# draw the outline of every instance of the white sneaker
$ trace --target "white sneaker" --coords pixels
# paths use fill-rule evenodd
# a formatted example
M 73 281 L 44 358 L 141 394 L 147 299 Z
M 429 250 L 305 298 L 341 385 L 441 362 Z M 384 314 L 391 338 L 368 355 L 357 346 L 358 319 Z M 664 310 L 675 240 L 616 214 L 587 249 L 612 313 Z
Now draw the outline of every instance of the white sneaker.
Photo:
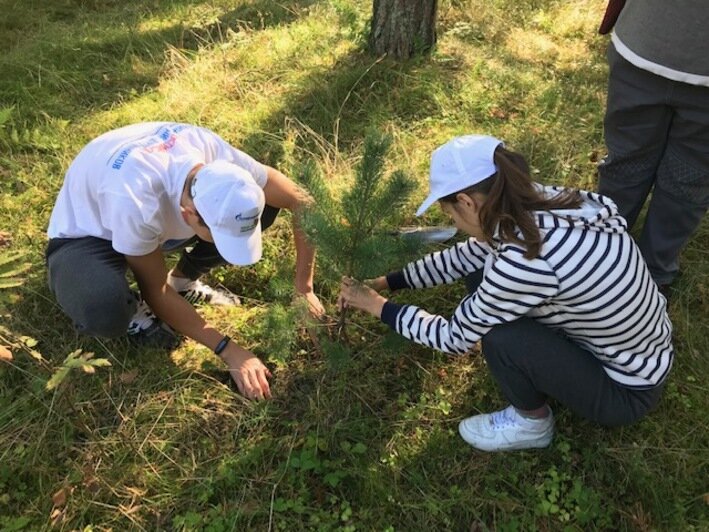
M 236 306 L 240 305 L 240 301 L 238 297 L 224 288 L 215 289 L 204 283 L 199 280 L 192 280 L 168 275 L 167 283 L 189 302 L 193 304 L 207 303 L 215 305 L 228 306 Z
M 534 419 L 521 416 L 512 405 L 501 411 L 469 417 L 461 421 L 459 425 L 459 432 L 462 438 L 469 444 L 478 449 L 486 451 L 497 451 L 547 447 L 551 443 L 554 430 L 554 422 L 551 408 L 546 418 Z
M 129 324 L 127 333 L 131 340 L 141 345 L 162 348 L 171 349 L 177 346 L 179 339 L 175 332 L 166 324 L 158 319 L 144 300 L 139 298 L 137 309 Z

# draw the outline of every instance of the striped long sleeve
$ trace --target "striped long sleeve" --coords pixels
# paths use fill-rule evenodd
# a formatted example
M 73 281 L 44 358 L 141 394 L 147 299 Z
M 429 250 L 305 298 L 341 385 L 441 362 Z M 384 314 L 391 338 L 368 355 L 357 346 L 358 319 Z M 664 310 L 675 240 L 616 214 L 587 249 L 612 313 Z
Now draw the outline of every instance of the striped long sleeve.
M 462 300 L 450 320 L 428 313 L 417 307 L 409 305 L 400 306 L 387 301 L 381 319 L 402 335 L 418 343 L 452 354 L 464 354 L 494 326 L 512 321 L 526 314 L 555 295 L 559 289 L 559 284 L 553 269 L 542 259 L 527 260 L 523 256 L 523 250 L 509 245 L 498 257 L 476 292 Z
M 418 307 L 387 302 L 382 310 L 381 319 L 400 334 L 418 343 L 449 353 L 463 354 L 493 327 L 527 316 L 563 333 L 595 356 L 612 379 L 628 387 L 647 388 L 661 383 L 670 371 L 673 361 L 672 326 L 667 313 L 667 304 L 651 277 L 638 248 L 626 230 L 626 224 L 611 199 L 582 190 L 583 206 L 575 210 L 535 213 L 543 243 L 539 257 L 528 261 L 518 246 L 495 239 L 494 249 L 472 239 L 409 264 L 403 271 L 387 277 L 391 288 L 420 288 L 452 282 L 484 267 L 485 274 L 477 291 L 462 300 L 450 319 L 428 313 Z
M 391 289 L 412 288 L 426 288 L 444 284 L 450 284 L 484 267 L 485 262 L 491 251 L 490 247 L 486 244 L 471 238 L 446 249 L 429 254 L 420 259 L 409 264 L 399 272 L 393 272 L 387 276 L 388 285 Z

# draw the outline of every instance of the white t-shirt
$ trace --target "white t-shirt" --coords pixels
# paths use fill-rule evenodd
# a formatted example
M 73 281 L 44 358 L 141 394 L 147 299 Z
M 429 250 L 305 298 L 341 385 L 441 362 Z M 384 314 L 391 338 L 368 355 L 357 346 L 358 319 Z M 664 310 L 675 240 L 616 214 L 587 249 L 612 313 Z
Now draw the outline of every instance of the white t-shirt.
M 69 167 L 50 219 L 48 233 L 49 238 L 77 238 L 91 236 L 109 240 L 116 251 L 125 255 L 142 256 L 152 252 L 167 240 L 191 238 L 195 233 L 183 220 L 180 210 L 180 200 L 187 174 L 196 164 L 222 160 L 236 164 L 249 172 L 263 189 L 267 180 L 266 167 L 249 156 L 231 146 L 216 134 L 204 128 L 179 123 L 153 122 L 132 125 L 105 133 L 85 146 Z

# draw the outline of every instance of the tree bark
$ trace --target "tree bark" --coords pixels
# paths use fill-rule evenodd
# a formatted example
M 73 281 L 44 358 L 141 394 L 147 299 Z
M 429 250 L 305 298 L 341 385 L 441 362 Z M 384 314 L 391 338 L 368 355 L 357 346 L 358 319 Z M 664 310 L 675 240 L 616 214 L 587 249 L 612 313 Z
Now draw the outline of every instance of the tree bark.
M 436 42 L 436 28 L 437 0 L 374 0 L 373 15 L 369 42 L 370 50 L 375 54 L 380 56 L 385 54 L 398 59 L 407 59 L 416 54 L 429 52 Z

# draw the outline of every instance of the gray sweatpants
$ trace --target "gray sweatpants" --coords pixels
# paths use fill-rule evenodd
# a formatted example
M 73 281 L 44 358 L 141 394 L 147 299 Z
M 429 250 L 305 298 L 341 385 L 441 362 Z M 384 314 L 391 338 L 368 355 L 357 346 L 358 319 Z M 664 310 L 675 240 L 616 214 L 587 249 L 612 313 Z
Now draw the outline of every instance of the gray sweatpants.
M 599 191 L 615 201 L 631 228 L 634 224 L 650 191 L 652 195 L 638 244 L 654 279 L 660 285 L 669 284 L 678 273 L 680 252 L 699 225 L 709 206 L 709 88 L 673 81 L 636 67 L 624 59 L 610 43 L 608 51 L 608 59 L 610 70 L 604 130 L 608 154 L 599 166 Z
M 93 237 L 65 239 L 50 239 L 46 253 L 49 287 L 63 311 L 72 321 L 76 330 L 83 335 L 101 337 L 118 337 L 125 334 L 137 307 L 136 294 L 130 289 L 126 275 L 128 267 L 125 256 L 115 251 L 110 241 Z M 168 251 L 183 251 L 177 267 L 191 279 L 196 279 L 217 266 L 226 264 L 213 243 L 207 242 L 196 237 Z M 267 205 L 262 214 L 261 221 L 262 231 L 272 226 L 280 210 Z M 190 250 L 183 249 L 187 245 L 191 246 Z

